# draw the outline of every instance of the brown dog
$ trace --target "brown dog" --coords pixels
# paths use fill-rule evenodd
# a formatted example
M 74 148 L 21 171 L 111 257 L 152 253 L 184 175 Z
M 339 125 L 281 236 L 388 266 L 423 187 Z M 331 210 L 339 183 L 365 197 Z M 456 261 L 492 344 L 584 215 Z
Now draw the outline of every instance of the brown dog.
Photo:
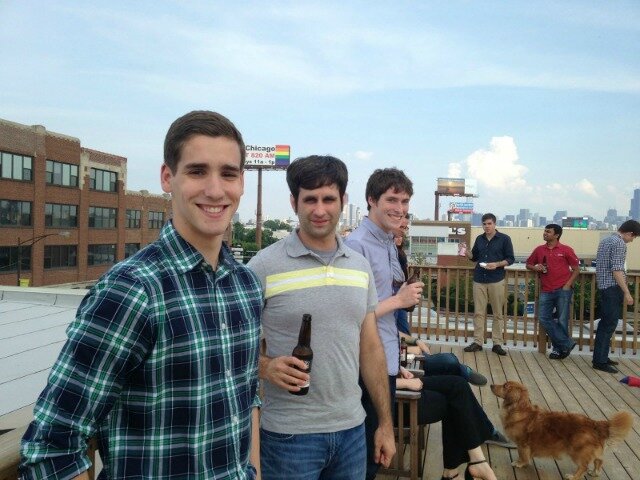
M 491 385 L 492 392 L 504 400 L 501 411 L 501 417 L 506 434 L 517 446 L 519 459 L 511 463 L 516 467 L 523 467 L 529 464 L 532 457 L 549 457 L 558 458 L 564 454 L 568 455 L 578 467 L 574 475 L 566 474 L 565 478 L 575 480 L 581 479 L 591 462 L 595 468 L 588 473 L 593 476 L 598 476 L 603 462 L 602 456 L 605 445 L 621 442 L 629 432 L 633 424 L 633 418 L 628 412 L 622 411 L 612 416 L 610 420 L 597 421 L 581 414 L 565 412 L 550 412 L 530 403 L 528 391 L 524 385 L 513 381 L 509 381 L 502 385 Z

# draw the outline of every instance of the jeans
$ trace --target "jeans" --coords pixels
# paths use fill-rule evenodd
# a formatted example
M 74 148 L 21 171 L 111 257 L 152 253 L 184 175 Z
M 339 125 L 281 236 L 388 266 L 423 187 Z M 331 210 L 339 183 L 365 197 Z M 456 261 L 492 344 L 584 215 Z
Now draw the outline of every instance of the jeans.
M 380 465 L 374 462 L 374 440 L 375 432 L 378 427 L 378 417 L 372 400 L 366 388 L 362 379 L 360 379 L 360 384 L 362 391 L 362 404 L 366 414 L 365 423 L 366 449 L 366 480 L 374 479 L 378 470 Z M 392 419 L 395 411 L 396 376 L 388 376 L 390 395 L 390 400 Z
M 599 290 L 600 296 L 600 308 L 601 318 L 597 330 L 594 343 L 594 349 L 592 361 L 594 365 L 602 365 L 607 364 L 609 358 L 608 356 L 611 338 L 617 326 L 621 314 L 624 297 L 623 290 L 616 285 L 608 288 Z
M 360 480 L 364 478 L 366 469 L 366 454 L 364 424 L 350 429 L 331 433 L 305 434 L 280 434 L 260 429 L 260 440 L 262 476 L 263 480 L 312 480 L 321 479 L 328 480 L 332 479 L 341 480 Z
M 425 376 L 450 375 L 462 376 L 465 380 L 469 381 L 470 367 L 460 363 L 456 355 L 452 353 L 439 353 L 437 354 L 428 354 L 424 355 L 423 367 Z
M 569 333 L 569 315 L 573 289 L 566 290 L 561 288 L 548 292 L 541 292 L 539 299 L 539 319 L 540 323 L 544 328 L 550 339 L 554 350 L 560 353 L 566 352 L 572 348 L 574 343 Z M 553 314 L 554 306 L 558 315 L 558 320 L 553 319 Z

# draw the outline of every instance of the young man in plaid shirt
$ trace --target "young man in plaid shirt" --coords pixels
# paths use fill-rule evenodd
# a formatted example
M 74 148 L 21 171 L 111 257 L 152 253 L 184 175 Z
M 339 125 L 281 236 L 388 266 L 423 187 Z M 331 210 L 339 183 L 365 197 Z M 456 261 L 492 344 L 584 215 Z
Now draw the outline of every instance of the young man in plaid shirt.
M 629 290 L 626 279 L 625 267 L 627 244 L 632 242 L 640 233 L 640 223 L 635 220 L 628 220 L 621 224 L 616 233 L 602 240 L 599 245 L 596 258 L 596 279 L 600 297 L 600 307 L 601 317 L 595 337 L 592 363 L 594 369 L 610 373 L 618 373 L 617 363 L 608 357 L 611 338 L 618 324 L 623 305 L 633 305 L 634 299 Z
M 257 432 L 259 325 L 262 301 L 261 285 L 253 272 L 235 261 L 222 239 L 243 194 L 244 145 L 241 134 L 229 120 L 214 112 L 196 111 L 177 119 L 167 132 L 161 176 L 162 189 L 172 196 L 173 218 L 163 226 L 158 240 L 109 270 L 87 294 L 67 331 L 68 339 L 50 373 L 48 384 L 37 400 L 33 420 L 22 441 L 21 479 L 86 479 L 90 462 L 86 454 L 88 438 L 97 436 L 104 467 L 98 479 L 255 479 L 259 456 Z

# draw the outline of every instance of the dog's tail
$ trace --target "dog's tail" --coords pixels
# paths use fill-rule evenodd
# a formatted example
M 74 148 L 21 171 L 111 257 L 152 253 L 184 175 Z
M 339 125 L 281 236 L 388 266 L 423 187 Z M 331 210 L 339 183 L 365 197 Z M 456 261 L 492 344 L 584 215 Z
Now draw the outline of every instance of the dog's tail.
M 623 441 L 633 426 L 633 418 L 631 414 L 625 411 L 621 411 L 612 416 L 609 422 L 609 437 L 607 440 L 607 444 L 615 444 Z

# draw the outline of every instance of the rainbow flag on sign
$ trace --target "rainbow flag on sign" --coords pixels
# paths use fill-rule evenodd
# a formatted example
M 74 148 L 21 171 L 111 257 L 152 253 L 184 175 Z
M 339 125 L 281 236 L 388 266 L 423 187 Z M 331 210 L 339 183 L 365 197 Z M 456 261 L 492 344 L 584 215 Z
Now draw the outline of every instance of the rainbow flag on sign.
M 290 162 L 290 145 L 275 145 L 275 167 L 287 167 Z

